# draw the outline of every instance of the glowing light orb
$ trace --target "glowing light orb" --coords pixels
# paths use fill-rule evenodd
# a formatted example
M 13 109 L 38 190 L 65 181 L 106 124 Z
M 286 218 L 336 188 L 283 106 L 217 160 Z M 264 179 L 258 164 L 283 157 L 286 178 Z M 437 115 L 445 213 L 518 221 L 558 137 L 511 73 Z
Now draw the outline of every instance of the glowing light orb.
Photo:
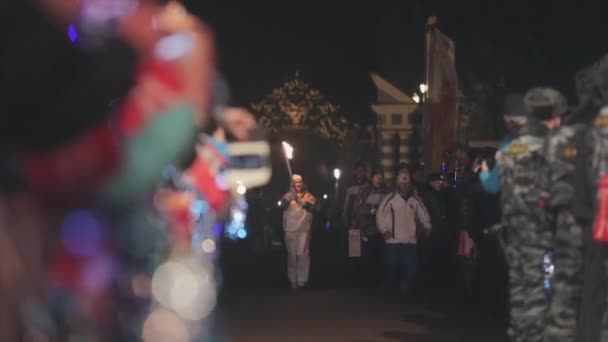
M 70 41 L 75 42 L 78 40 L 78 33 L 74 24 L 70 24 L 68 27 L 67 31 L 68 37 Z
M 216 245 L 214 241 L 210 239 L 207 239 L 202 242 L 202 248 L 205 253 L 210 254 L 214 253 L 216 250 Z
M 167 310 L 157 309 L 150 314 L 144 322 L 142 336 L 144 341 L 149 342 L 164 341 L 187 342 L 191 340 L 187 325 L 183 320 L 174 313 Z
M 240 229 L 237 233 L 237 237 L 241 239 L 245 239 L 247 236 L 248 235 L 246 230 L 244 229 Z
M 213 226 L 213 231 L 216 236 L 218 236 L 222 234 L 223 230 L 223 225 L 220 223 L 215 223 Z
M 114 262 L 110 257 L 104 256 L 98 256 L 86 262 L 80 281 L 84 289 L 93 293 L 98 293 L 104 290 L 114 277 Z
M 175 33 L 161 39 L 157 44 L 155 50 L 156 55 L 161 58 L 165 60 L 174 60 L 181 57 L 185 55 L 191 50 L 194 45 L 194 40 L 190 33 Z
M 239 211 L 235 211 L 233 214 L 233 219 L 237 224 L 245 220 L 245 214 L 243 212 Z
M 239 183 L 236 189 L 237 193 L 242 196 L 246 194 L 247 189 L 245 185 L 241 183 L 240 185 Z
M 190 264 L 183 261 L 168 261 L 157 268 L 152 279 L 152 293 L 155 299 L 164 306 L 174 311 L 181 317 L 188 320 L 199 320 L 208 316 L 215 306 L 216 302 L 216 292 L 215 282 L 209 270 L 199 265 Z
M 195 200 L 192 205 L 192 211 L 199 212 L 197 213 L 202 213 L 208 210 L 208 206 L 206 202 L 202 200 L 198 199 L 199 200 Z
M 86 211 L 77 211 L 68 215 L 61 226 L 60 236 L 63 247 L 72 254 L 79 256 L 89 257 L 98 254 L 102 243 L 102 226 L 95 216 Z

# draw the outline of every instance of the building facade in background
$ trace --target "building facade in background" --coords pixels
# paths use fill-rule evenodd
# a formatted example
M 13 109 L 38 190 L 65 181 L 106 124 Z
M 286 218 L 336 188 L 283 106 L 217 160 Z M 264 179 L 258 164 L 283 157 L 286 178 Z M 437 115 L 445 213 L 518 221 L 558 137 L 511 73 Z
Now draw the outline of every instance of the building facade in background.
M 377 102 L 371 106 L 377 117 L 376 134 L 376 146 L 378 153 L 380 166 L 385 170 L 385 179 L 390 180 L 394 178 L 396 169 L 400 162 L 410 164 L 413 151 L 410 150 L 412 138 L 415 132 L 411 122 L 411 116 L 418 110 L 418 104 L 409 96 L 376 73 L 372 73 L 371 77 L 377 89 Z

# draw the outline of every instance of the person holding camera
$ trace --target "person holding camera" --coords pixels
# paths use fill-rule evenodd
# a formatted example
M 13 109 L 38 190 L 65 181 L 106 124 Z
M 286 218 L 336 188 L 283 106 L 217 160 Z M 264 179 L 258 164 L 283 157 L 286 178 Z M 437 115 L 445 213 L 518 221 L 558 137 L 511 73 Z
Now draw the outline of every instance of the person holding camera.
M 527 121 L 525 114 L 526 113 L 523 100 L 523 95 L 514 93 L 506 96 L 504 104 L 503 113 L 504 120 L 508 131 L 507 135 L 503 139 L 496 156 L 498 156 L 504 148 L 506 148 L 515 137 L 520 129 Z M 490 166 L 487 159 L 481 159 L 479 166 L 480 170 L 479 177 L 480 182 L 484 190 L 489 193 L 494 194 L 500 192 L 501 188 L 500 173 L 497 165 Z

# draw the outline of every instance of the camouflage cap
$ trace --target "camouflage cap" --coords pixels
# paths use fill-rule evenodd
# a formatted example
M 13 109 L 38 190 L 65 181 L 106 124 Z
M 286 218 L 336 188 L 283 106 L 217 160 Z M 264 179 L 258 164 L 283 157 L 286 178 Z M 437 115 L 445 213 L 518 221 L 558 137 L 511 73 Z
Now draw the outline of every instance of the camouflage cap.
M 540 120 L 546 120 L 558 116 L 564 115 L 568 110 L 566 98 L 558 91 L 552 88 L 545 88 L 537 87 L 529 90 L 524 97 L 524 103 L 529 116 L 533 117 Z

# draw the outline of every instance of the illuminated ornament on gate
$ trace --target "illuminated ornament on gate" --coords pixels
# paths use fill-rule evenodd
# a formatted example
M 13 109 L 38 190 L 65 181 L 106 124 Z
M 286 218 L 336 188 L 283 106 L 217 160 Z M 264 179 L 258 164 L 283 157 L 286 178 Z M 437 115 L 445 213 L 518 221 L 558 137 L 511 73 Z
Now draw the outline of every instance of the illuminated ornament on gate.
M 344 117 L 340 113 L 340 107 L 333 104 L 324 97 L 318 90 L 313 88 L 307 83 L 300 79 L 300 73 L 296 72 L 295 77 L 284 83 L 282 87 L 274 89 L 266 98 L 251 106 L 259 116 L 259 121 L 261 126 L 275 132 L 282 128 L 292 127 L 306 129 L 316 132 L 325 137 L 342 143 L 348 132 L 348 126 Z

